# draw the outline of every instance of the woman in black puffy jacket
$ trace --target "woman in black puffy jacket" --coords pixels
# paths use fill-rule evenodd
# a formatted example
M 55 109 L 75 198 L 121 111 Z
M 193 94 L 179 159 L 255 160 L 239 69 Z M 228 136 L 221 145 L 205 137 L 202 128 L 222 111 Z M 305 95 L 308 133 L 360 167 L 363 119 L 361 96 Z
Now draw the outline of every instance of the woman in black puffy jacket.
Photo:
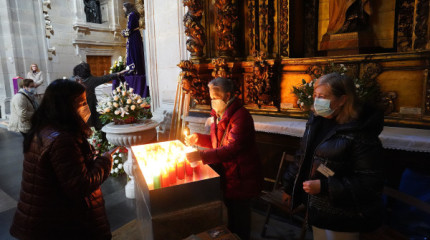
M 383 113 L 370 106 L 360 104 L 357 98 L 353 81 L 345 76 L 335 73 L 321 76 L 314 85 L 314 103 L 299 150 L 296 156 L 296 161 L 290 165 L 283 177 L 284 193 L 284 200 L 293 208 L 302 203 L 307 206 L 308 222 L 312 227 L 315 240 L 326 239 L 358 240 L 360 232 L 372 231 L 382 224 L 383 210 L 381 195 L 384 180 L 382 172 L 382 146 L 378 136 L 383 128 Z
M 91 113 L 86 102 L 85 88 L 79 83 L 69 80 L 57 79 L 49 85 L 40 106 L 34 114 L 31 121 L 32 126 L 24 141 L 24 158 L 20 198 L 10 231 L 11 235 L 18 239 L 83 239 L 100 240 L 111 239 L 111 232 L 105 209 L 104 201 L 100 186 L 108 178 L 112 164 L 112 159 L 109 152 L 100 157 L 95 156 L 87 140 L 91 132 L 86 123 Z

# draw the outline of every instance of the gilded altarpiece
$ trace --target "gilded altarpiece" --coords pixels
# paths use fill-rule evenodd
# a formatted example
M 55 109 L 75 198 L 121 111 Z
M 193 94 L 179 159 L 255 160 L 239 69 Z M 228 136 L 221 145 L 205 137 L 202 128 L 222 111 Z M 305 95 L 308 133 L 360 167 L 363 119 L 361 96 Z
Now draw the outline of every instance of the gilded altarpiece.
M 292 92 L 292 87 L 300 84 L 304 78 L 309 83 L 315 76 L 315 71 L 331 64 L 342 64 L 347 67 L 349 75 L 353 77 L 365 77 L 377 82 L 381 90 L 380 104 L 385 108 L 385 119 L 387 124 L 430 128 L 430 80 L 429 73 L 430 63 L 429 18 L 430 0 L 397 0 L 394 5 L 391 1 L 370 1 L 373 8 L 371 19 L 386 17 L 393 20 L 383 22 L 385 26 L 377 26 L 377 21 L 370 21 L 372 29 L 385 29 L 382 37 L 372 39 L 372 34 L 362 35 L 368 37 L 367 41 L 377 45 L 368 48 L 355 55 L 326 56 L 325 52 L 319 50 L 320 33 L 326 31 L 326 26 L 320 22 L 325 21 L 320 15 L 321 11 L 327 11 L 327 0 L 216 0 L 210 1 L 182 0 L 187 11 L 184 22 L 188 38 L 187 46 L 191 54 L 192 67 L 187 63 L 191 75 L 187 75 L 188 86 L 194 86 L 190 92 L 193 99 L 191 106 L 191 112 L 209 112 L 210 104 L 207 88 L 201 86 L 215 77 L 224 76 L 233 79 L 237 88 L 236 94 L 253 114 L 260 114 L 285 117 L 306 117 L 307 113 L 302 111 L 297 104 L 297 99 Z

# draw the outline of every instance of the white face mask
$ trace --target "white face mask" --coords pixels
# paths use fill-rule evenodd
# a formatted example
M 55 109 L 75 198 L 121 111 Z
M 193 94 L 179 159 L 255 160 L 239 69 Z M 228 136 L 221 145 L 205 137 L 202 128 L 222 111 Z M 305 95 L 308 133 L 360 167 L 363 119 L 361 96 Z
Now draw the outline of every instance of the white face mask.
M 226 103 L 221 99 L 214 99 L 216 100 L 211 100 L 211 105 L 213 110 L 214 109 L 217 114 L 220 114 L 224 112 L 226 108 L 227 104 L 228 103 Z
M 330 106 L 330 100 L 328 99 L 318 98 L 317 96 L 314 101 L 314 105 L 315 113 L 320 116 L 325 117 L 332 115 L 335 110 L 331 109 Z
M 91 115 L 91 113 L 88 105 L 86 105 L 84 106 L 79 107 L 77 111 L 78 113 L 86 124 Z

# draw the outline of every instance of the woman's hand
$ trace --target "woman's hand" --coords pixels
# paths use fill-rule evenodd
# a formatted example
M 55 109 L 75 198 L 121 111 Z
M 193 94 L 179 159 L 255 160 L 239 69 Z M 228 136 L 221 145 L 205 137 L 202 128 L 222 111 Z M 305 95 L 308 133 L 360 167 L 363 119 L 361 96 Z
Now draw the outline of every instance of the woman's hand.
M 198 140 L 198 135 L 195 133 L 191 135 L 185 137 L 185 141 L 186 145 L 191 146 L 196 145 Z
M 112 162 L 112 155 L 117 151 L 119 147 L 116 147 L 104 153 L 103 156 L 104 157 L 109 158 Z
M 320 193 L 321 189 L 321 184 L 320 180 L 310 180 L 303 182 L 303 190 L 307 193 L 311 195 L 315 195 Z
M 197 150 L 198 151 L 194 151 L 192 152 L 186 153 L 187 160 L 191 163 L 192 162 L 196 162 L 202 160 L 200 154 L 201 153 Z
M 291 199 L 292 199 L 291 195 L 287 194 L 288 193 L 283 192 L 282 197 L 282 201 L 287 205 L 285 206 L 290 207 L 291 205 Z

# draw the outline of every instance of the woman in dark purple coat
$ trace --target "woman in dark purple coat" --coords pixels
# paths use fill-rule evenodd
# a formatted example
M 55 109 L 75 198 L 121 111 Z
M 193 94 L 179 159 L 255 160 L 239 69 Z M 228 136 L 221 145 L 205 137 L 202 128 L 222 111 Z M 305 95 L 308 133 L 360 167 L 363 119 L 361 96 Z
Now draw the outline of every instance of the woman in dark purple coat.
M 144 75 L 145 73 L 144 53 L 143 48 L 143 42 L 140 30 L 139 29 L 139 21 L 140 15 L 135 8 L 134 4 L 130 3 L 123 3 L 123 9 L 127 18 L 127 28 L 122 31 L 122 35 L 127 38 L 126 55 L 126 65 L 130 67 L 130 69 L 134 69 L 134 75 Z

